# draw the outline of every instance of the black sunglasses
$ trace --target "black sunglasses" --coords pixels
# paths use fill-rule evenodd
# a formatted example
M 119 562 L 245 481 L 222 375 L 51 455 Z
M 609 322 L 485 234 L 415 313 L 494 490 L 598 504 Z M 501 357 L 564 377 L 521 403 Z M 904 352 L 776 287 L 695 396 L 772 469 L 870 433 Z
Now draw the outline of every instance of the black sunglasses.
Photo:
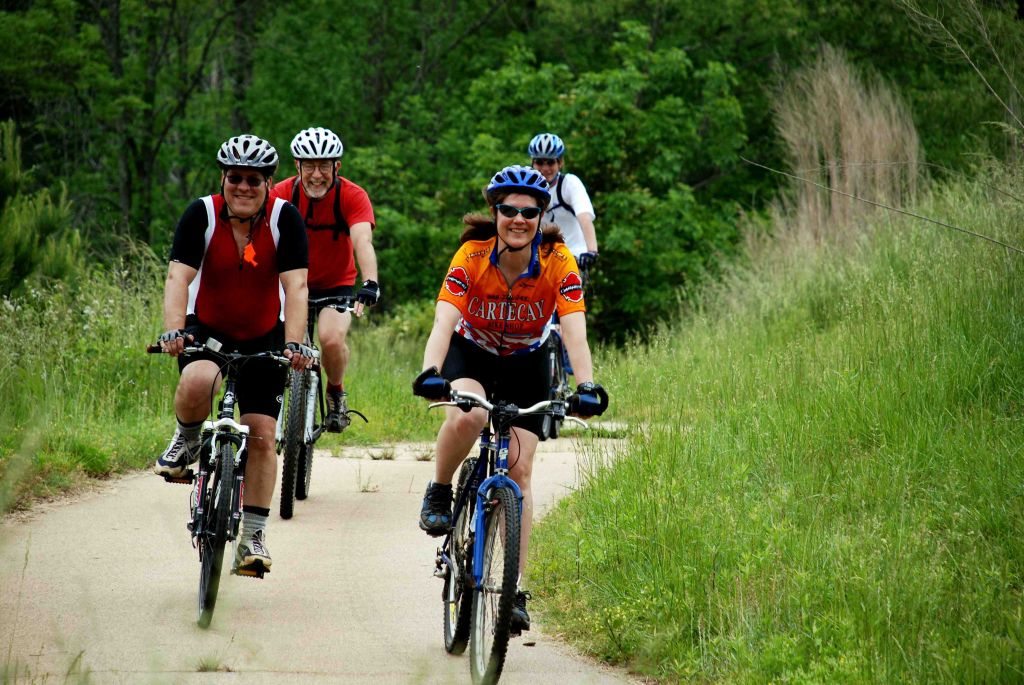
M 521 208 L 506 204 L 496 204 L 495 209 L 507 218 L 513 218 L 521 214 L 525 220 L 531 220 L 539 216 L 543 211 L 540 207 L 534 206 L 529 206 Z
M 547 158 L 534 158 L 533 163 L 537 165 L 544 166 L 555 165 L 558 161 L 557 159 Z
M 238 186 L 244 181 L 250 188 L 256 188 L 265 183 L 265 178 L 261 176 L 244 176 L 240 174 L 228 174 L 225 179 L 233 185 Z

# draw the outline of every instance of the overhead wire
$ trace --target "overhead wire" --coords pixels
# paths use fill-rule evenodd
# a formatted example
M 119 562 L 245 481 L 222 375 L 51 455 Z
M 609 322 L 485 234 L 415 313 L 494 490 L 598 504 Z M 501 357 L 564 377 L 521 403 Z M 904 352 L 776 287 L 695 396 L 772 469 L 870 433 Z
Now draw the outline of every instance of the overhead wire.
M 751 165 L 822 189 L 831 192 L 881 208 L 909 216 L 966 234 L 992 243 L 1018 253 L 1024 254 L 1024 249 L 1009 244 L 992 237 L 942 221 L 855 195 L 797 175 L 776 169 L 740 156 L 741 160 Z

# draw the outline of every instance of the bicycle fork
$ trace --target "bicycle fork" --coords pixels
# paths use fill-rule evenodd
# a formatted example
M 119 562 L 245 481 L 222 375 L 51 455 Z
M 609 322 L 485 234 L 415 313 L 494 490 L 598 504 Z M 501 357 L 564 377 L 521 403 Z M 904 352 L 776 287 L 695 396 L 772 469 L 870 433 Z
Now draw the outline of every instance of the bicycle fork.
M 488 479 L 482 484 L 477 494 L 477 508 L 474 518 L 471 523 L 471 533 L 474 537 L 473 562 L 473 575 L 474 587 L 481 587 L 484 549 L 485 545 L 484 540 L 487 523 L 486 519 L 492 509 L 489 496 L 492 490 L 499 488 L 508 488 L 512 490 L 518 504 L 520 518 L 522 514 L 522 494 L 518 485 L 510 478 L 503 474 L 498 474 Z
M 310 373 L 310 380 L 309 387 L 307 391 L 304 422 L 304 431 L 303 435 L 304 443 L 308 445 L 312 444 L 314 437 L 314 418 L 316 406 L 318 399 L 319 379 L 319 373 Z

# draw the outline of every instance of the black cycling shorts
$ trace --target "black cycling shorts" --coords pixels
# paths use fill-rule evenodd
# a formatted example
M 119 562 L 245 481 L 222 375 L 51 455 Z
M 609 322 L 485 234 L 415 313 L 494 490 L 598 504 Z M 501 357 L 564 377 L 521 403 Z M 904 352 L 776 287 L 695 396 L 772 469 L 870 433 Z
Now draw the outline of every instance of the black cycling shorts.
M 251 413 L 266 415 L 276 419 L 280 413 L 288 369 L 272 359 L 254 359 L 240 362 L 237 369 L 236 394 L 240 415 Z M 284 326 L 280 321 L 271 332 L 253 340 L 237 341 L 200 323 L 196 315 L 189 315 L 186 319 L 186 331 L 195 337 L 196 341 L 202 343 L 211 337 L 222 343 L 221 351 L 248 354 L 271 351 L 279 353 L 284 349 Z M 220 365 L 224 361 L 209 352 L 178 356 L 179 371 L 183 370 L 188 364 L 198 360 L 209 360 Z
M 527 407 L 544 400 L 550 399 L 550 391 L 547 344 L 529 353 L 505 356 L 498 356 L 481 348 L 456 333 L 452 335 L 450 346 L 441 371 L 442 376 L 451 381 L 461 378 L 470 378 L 482 384 L 488 398 L 492 402 L 497 399 L 513 403 L 520 407 Z M 542 428 L 544 415 L 537 414 L 517 418 L 512 425 L 528 430 L 544 440 Z
M 308 297 L 310 302 L 317 298 L 334 297 L 355 296 L 355 286 L 338 286 L 336 287 L 319 290 L 309 290 Z M 317 320 L 321 311 L 325 308 L 326 304 L 310 304 L 310 320 L 313 321 Z

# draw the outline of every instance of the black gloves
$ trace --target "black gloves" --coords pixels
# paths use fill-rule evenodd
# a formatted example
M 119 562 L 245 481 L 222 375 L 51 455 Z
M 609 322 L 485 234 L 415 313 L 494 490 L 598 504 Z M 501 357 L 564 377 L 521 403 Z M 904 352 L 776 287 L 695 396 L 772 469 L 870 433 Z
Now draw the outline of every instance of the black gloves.
M 580 269 L 584 271 L 588 271 L 596 264 L 598 257 L 598 253 L 596 252 L 582 252 L 577 259 L 577 263 Z
M 568 408 L 570 414 L 586 417 L 601 415 L 608 408 L 608 394 L 601 385 L 590 382 L 579 383 L 575 393 L 568 398 Z
M 432 400 L 443 400 L 449 397 L 451 390 L 451 386 L 449 382 L 441 376 L 439 371 L 435 365 L 419 373 L 412 385 L 414 395 Z
M 378 303 L 380 296 L 380 288 L 377 282 L 372 280 L 366 280 L 356 295 L 357 301 L 367 306 L 372 306 Z
M 286 349 L 310 359 L 314 358 L 315 353 L 311 347 L 297 342 L 288 342 L 285 346 Z
M 169 343 L 181 338 L 186 337 L 186 333 L 184 329 L 173 329 L 165 332 L 159 336 L 159 342 L 164 343 Z

